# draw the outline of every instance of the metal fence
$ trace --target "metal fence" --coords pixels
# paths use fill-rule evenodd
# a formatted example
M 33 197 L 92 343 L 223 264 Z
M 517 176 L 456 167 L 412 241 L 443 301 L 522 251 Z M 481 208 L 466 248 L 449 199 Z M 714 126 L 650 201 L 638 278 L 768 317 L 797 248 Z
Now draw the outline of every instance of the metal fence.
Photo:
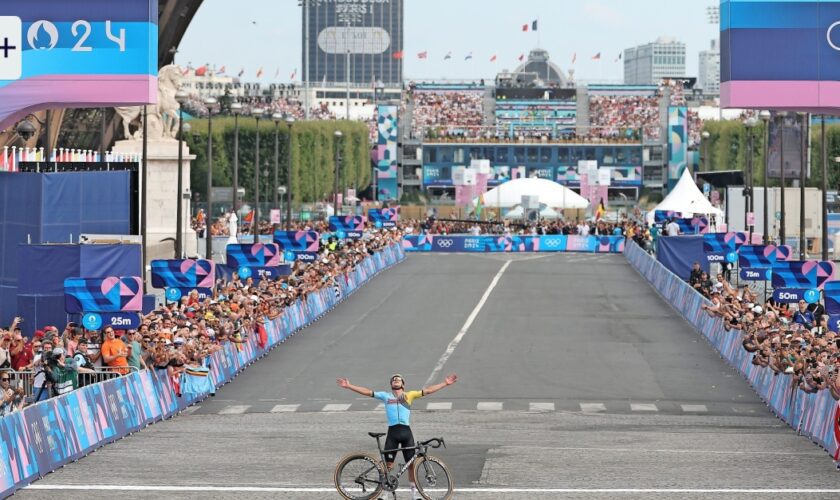
M 82 387 L 102 382 L 138 371 L 135 367 L 97 367 L 92 373 L 78 373 L 77 387 Z M 27 401 L 32 401 L 39 396 L 41 390 L 40 386 L 35 386 L 36 378 L 39 378 L 40 369 L 35 371 L 6 371 L 10 376 L 10 388 L 15 389 L 22 386 Z M 50 388 L 44 375 L 44 382 L 47 386 L 44 390 L 49 392 Z

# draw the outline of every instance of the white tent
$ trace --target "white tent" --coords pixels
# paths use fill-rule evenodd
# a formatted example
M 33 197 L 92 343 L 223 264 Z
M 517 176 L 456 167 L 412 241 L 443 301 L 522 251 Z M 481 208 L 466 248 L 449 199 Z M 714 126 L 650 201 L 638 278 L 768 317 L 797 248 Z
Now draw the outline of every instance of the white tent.
M 551 208 L 541 204 L 540 217 L 542 219 L 551 220 L 562 219 L 561 215 L 556 211 Z M 505 214 L 504 219 L 523 219 L 525 215 L 525 210 L 520 204 Z
M 646 218 L 648 223 L 653 224 L 656 211 L 670 211 L 679 212 L 685 214 L 691 214 L 723 216 L 723 212 L 719 209 L 713 206 L 697 186 L 690 171 L 686 168 L 683 173 L 677 184 L 661 203 L 652 210 L 648 212 Z
M 512 208 L 522 203 L 522 196 L 537 196 L 539 203 L 553 209 L 586 209 L 589 205 L 589 201 L 559 183 L 544 179 L 534 178 L 524 178 L 506 182 L 484 194 L 483 205 L 488 208 L 498 207 L 505 208 Z

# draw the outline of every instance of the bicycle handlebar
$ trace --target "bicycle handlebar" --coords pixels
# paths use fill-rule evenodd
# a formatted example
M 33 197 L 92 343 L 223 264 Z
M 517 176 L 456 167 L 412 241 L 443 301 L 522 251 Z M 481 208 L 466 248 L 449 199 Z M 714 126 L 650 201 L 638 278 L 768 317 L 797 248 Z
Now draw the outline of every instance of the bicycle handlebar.
M 443 438 L 432 438 L 432 439 L 419 443 L 424 446 L 428 446 L 434 448 L 438 448 L 442 445 L 445 449 L 446 447 L 445 442 Z

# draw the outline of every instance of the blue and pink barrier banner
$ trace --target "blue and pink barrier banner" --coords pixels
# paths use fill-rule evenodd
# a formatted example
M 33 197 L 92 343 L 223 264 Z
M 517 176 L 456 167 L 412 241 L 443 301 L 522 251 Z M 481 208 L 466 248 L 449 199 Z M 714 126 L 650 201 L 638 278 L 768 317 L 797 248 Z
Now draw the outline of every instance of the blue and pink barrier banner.
M 282 262 L 282 254 L 278 244 L 274 243 L 257 243 L 255 244 L 229 244 L 226 248 L 226 262 L 227 266 L 232 268 L 249 267 L 274 267 L 279 266 Z
M 601 253 L 620 253 L 624 251 L 625 240 L 624 236 L 576 236 L 556 235 L 534 236 L 456 236 L 434 235 L 410 235 L 403 238 L 403 247 L 408 252 L 474 252 L 478 253 L 489 252 L 578 252 Z
M 274 242 L 279 245 L 280 249 L 286 252 L 298 252 L 317 253 L 320 248 L 320 236 L 318 232 L 310 231 L 275 231 L 274 236 Z
M 378 228 L 388 228 L 395 227 L 398 221 L 399 221 L 400 207 L 391 207 L 393 208 L 381 209 L 370 209 L 367 214 L 370 222 L 374 224 Z
M 835 263 L 828 261 L 824 262 L 816 261 L 785 261 L 773 263 L 772 269 L 772 287 L 777 288 L 816 289 L 822 289 L 824 284 L 833 277 L 835 270 Z
M 774 373 L 771 369 L 752 364 L 752 354 L 743 349 L 740 331 L 725 331 L 722 318 L 710 316 L 701 307 L 707 300 L 681 279 L 659 263 L 635 244 L 629 244 L 625 251 L 625 255 L 631 265 L 646 279 L 650 282 L 660 295 L 705 337 L 733 368 L 739 371 L 776 415 L 797 431 L 822 447 L 837 461 L 840 442 L 840 426 L 836 425 L 840 416 L 840 406 L 827 389 L 813 394 L 807 394 L 793 384 L 791 375 Z
M 155 260 L 151 261 L 152 287 L 157 288 L 178 288 L 182 289 L 203 288 L 213 288 L 215 280 L 215 263 L 209 260 L 199 259 L 186 259 L 184 260 Z
M 160 420 L 171 417 L 205 397 L 302 328 L 318 319 L 380 272 L 405 259 L 403 248 L 395 244 L 364 260 L 349 274 L 338 278 L 338 294 L 333 286 L 311 293 L 307 297 L 286 308 L 283 314 L 265 324 L 268 339 L 265 345 L 258 345 L 258 335 L 250 335 L 238 349 L 229 344 L 211 356 L 206 367 L 196 367 L 198 371 L 209 370 L 207 392 L 176 394 L 172 382 L 165 370 L 146 370 L 94 385 L 84 387 L 63 396 L 44 401 L 0 419 L 0 498 L 6 496 L 72 461 L 80 459 L 99 447 L 117 440 Z
M 362 237 L 365 230 L 366 217 L 349 215 L 350 216 L 331 216 L 329 219 L 329 229 L 337 234 L 338 238 L 352 238 L 356 239 Z
M 72 314 L 110 312 L 135 312 L 142 311 L 143 284 L 141 278 L 137 277 L 76 278 L 66 278 L 64 282 L 65 304 L 65 312 Z

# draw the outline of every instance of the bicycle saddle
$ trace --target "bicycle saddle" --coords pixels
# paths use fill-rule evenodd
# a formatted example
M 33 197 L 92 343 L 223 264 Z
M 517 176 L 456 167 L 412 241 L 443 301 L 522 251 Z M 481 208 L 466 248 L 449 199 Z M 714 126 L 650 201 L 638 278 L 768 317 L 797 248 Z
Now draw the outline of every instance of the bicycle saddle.
M 386 433 L 378 433 L 368 432 L 369 436 L 373 438 L 378 438 L 386 435 L 384 434 Z

